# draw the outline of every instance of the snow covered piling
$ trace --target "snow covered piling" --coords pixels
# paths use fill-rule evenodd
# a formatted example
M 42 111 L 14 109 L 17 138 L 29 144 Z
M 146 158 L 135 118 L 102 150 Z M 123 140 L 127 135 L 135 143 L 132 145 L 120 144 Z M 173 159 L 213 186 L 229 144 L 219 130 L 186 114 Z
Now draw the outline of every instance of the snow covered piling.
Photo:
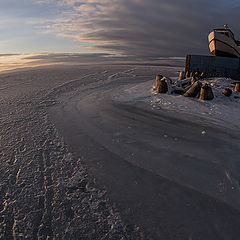
M 232 90 L 228 88 L 226 88 L 222 93 L 226 96 L 228 97 L 232 95 Z
M 189 78 L 184 78 L 186 79 L 176 81 L 176 84 L 175 82 L 176 86 L 185 88 L 186 86 L 191 85 L 191 80 L 193 79 Z
M 240 82 L 237 82 L 235 86 L 234 92 L 235 91 L 236 92 L 240 92 Z
M 160 75 L 156 75 L 156 90 L 158 86 L 159 85 L 159 81 L 163 78 L 163 76 L 159 74 Z
M 201 87 L 201 83 L 198 81 L 196 81 L 196 82 L 192 84 L 192 85 L 183 96 L 188 97 L 196 97 L 200 91 Z
M 165 79 L 165 80 L 167 84 L 168 92 L 167 90 L 168 94 L 171 94 L 173 90 L 172 85 L 173 82 L 171 81 L 173 80 L 167 77 L 163 77 L 165 78 L 161 78 L 163 79 L 161 80 Z
M 167 93 L 168 91 L 168 85 L 165 78 L 161 78 L 163 79 L 159 80 L 156 88 L 156 93 Z
M 193 84 L 197 81 L 195 77 L 193 75 L 191 78 L 191 84 Z
M 179 74 L 179 81 L 183 81 L 182 80 L 194 77 L 198 79 L 204 79 L 206 76 L 205 72 L 200 72 L 198 68 L 197 71 L 193 72 L 185 71 L 187 72 L 181 71 Z
M 201 75 L 201 73 L 199 69 L 196 69 L 198 70 L 194 73 L 194 77 L 195 75 L 198 79 Z
M 180 72 L 179 79 L 178 78 L 174 80 L 168 77 L 164 77 L 161 75 L 157 75 L 156 78 L 156 93 L 163 93 L 183 95 L 184 97 L 188 97 L 197 98 L 200 100 L 211 100 L 215 98 L 213 88 L 216 89 L 214 83 L 210 81 L 212 80 L 210 79 L 205 79 L 206 75 L 204 72 L 197 71 L 197 72 L 190 74 L 192 73 L 186 73 L 185 75 L 184 71 Z M 231 96 L 233 92 L 233 89 L 227 88 L 223 91 L 222 92 L 221 86 L 219 86 L 219 90 L 226 96 Z M 236 84 L 234 91 L 236 92 L 240 92 L 240 81 L 234 83 Z M 191 77 L 186 78 L 186 75 L 189 76 L 189 74 L 193 76 Z M 223 84 L 222 87 L 225 86 L 225 87 L 228 85 Z M 238 96 L 234 96 L 234 98 L 239 98 Z M 185 79 L 182 79 L 184 75 Z M 181 79 L 183 80 L 178 80 Z
M 202 100 L 212 100 L 214 97 L 212 90 L 212 88 L 207 84 L 205 84 L 205 85 L 201 87 L 200 94 L 200 95 L 199 99 Z
M 203 72 L 202 72 L 199 77 L 200 79 L 204 79 L 206 76 L 207 75 Z
M 186 78 L 189 78 L 190 76 L 190 72 L 187 71 L 186 74 Z
M 180 81 L 186 78 L 185 73 L 184 71 L 181 71 L 179 75 L 179 79 Z

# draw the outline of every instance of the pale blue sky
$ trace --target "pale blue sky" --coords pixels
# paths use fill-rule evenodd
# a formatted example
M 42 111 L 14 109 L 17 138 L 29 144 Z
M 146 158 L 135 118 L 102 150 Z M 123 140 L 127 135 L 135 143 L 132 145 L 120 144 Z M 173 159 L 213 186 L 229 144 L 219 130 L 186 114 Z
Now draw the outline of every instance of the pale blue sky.
M 0 0 L 0 53 L 20 53 L 43 52 L 71 52 L 78 51 L 78 43 L 72 41 L 68 38 L 58 37 L 56 36 L 56 32 L 52 31 L 46 32 L 46 29 L 43 28 L 47 21 L 54 21 L 54 19 L 60 18 L 62 9 L 60 7 L 56 7 L 56 4 L 38 4 L 34 1 L 24 0 Z

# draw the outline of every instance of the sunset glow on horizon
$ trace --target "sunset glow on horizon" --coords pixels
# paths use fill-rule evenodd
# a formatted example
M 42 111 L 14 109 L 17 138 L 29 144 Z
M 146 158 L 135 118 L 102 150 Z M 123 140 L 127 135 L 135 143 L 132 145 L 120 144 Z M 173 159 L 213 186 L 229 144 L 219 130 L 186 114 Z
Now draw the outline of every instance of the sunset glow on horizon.
M 0 70 L 9 69 L 8 63 L 14 67 L 14 60 L 20 61 L 23 65 L 32 61 L 24 59 L 22 55 L 35 54 L 54 53 L 61 54 L 70 53 L 93 54 L 99 53 L 120 55 L 126 57 L 131 57 L 151 59 L 170 56 L 184 56 L 189 52 L 195 54 L 208 54 L 207 35 L 214 27 L 221 27 L 227 22 L 235 33 L 236 38 L 240 38 L 240 24 L 237 20 L 240 12 L 240 1 L 232 0 L 227 2 L 220 0 L 213 2 L 206 1 L 188 0 L 179 1 L 175 0 L 151 0 L 147 1 L 141 0 L 20 0 L 0 0 L 0 28 L 1 32 L 0 39 Z M 24 54 L 10 56 L 5 54 Z

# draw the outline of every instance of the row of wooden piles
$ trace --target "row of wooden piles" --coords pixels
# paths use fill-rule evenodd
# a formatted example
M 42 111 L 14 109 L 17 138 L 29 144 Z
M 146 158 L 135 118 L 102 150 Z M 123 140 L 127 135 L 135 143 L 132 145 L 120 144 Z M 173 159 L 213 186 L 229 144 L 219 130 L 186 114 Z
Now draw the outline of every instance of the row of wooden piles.
M 196 71 L 195 73 L 191 72 L 192 73 L 188 73 L 180 72 L 178 81 L 174 82 L 170 79 L 162 76 L 163 75 L 157 75 L 156 78 L 156 93 L 173 93 L 180 94 L 186 97 L 196 97 L 200 99 L 201 100 L 211 100 L 215 97 L 214 96 L 211 86 L 209 86 L 209 84 L 200 82 L 204 79 L 205 75 L 203 72 Z M 229 96 L 232 94 L 232 90 L 228 88 L 227 88 L 222 92 L 225 96 Z M 236 92 L 240 92 L 240 82 L 236 82 L 234 91 Z
M 202 79 L 206 77 L 206 74 L 203 72 L 201 72 L 198 70 L 194 72 L 187 72 L 181 71 L 179 75 L 179 79 L 180 81 L 186 79 L 186 78 L 190 78 L 195 77 L 199 79 Z

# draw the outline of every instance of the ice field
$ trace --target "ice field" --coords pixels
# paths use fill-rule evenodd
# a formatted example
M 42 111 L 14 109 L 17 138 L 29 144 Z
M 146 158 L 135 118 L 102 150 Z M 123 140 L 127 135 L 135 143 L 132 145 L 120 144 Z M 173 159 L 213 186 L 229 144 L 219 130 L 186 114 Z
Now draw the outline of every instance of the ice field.
M 85 66 L 55 66 L 8 72 L 0 74 L 0 215 L 0 239 L 97 239 L 202 239 L 206 240 L 237 239 L 240 234 L 240 157 L 239 114 L 240 94 L 234 93 L 229 99 L 221 94 L 222 89 L 231 86 L 232 80 L 215 78 L 208 80 L 212 87 L 215 97 L 212 101 L 202 101 L 177 95 L 154 94 L 155 75 L 160 73 L 175 80 L 182 67 L 139 65 L 87 65 Z

